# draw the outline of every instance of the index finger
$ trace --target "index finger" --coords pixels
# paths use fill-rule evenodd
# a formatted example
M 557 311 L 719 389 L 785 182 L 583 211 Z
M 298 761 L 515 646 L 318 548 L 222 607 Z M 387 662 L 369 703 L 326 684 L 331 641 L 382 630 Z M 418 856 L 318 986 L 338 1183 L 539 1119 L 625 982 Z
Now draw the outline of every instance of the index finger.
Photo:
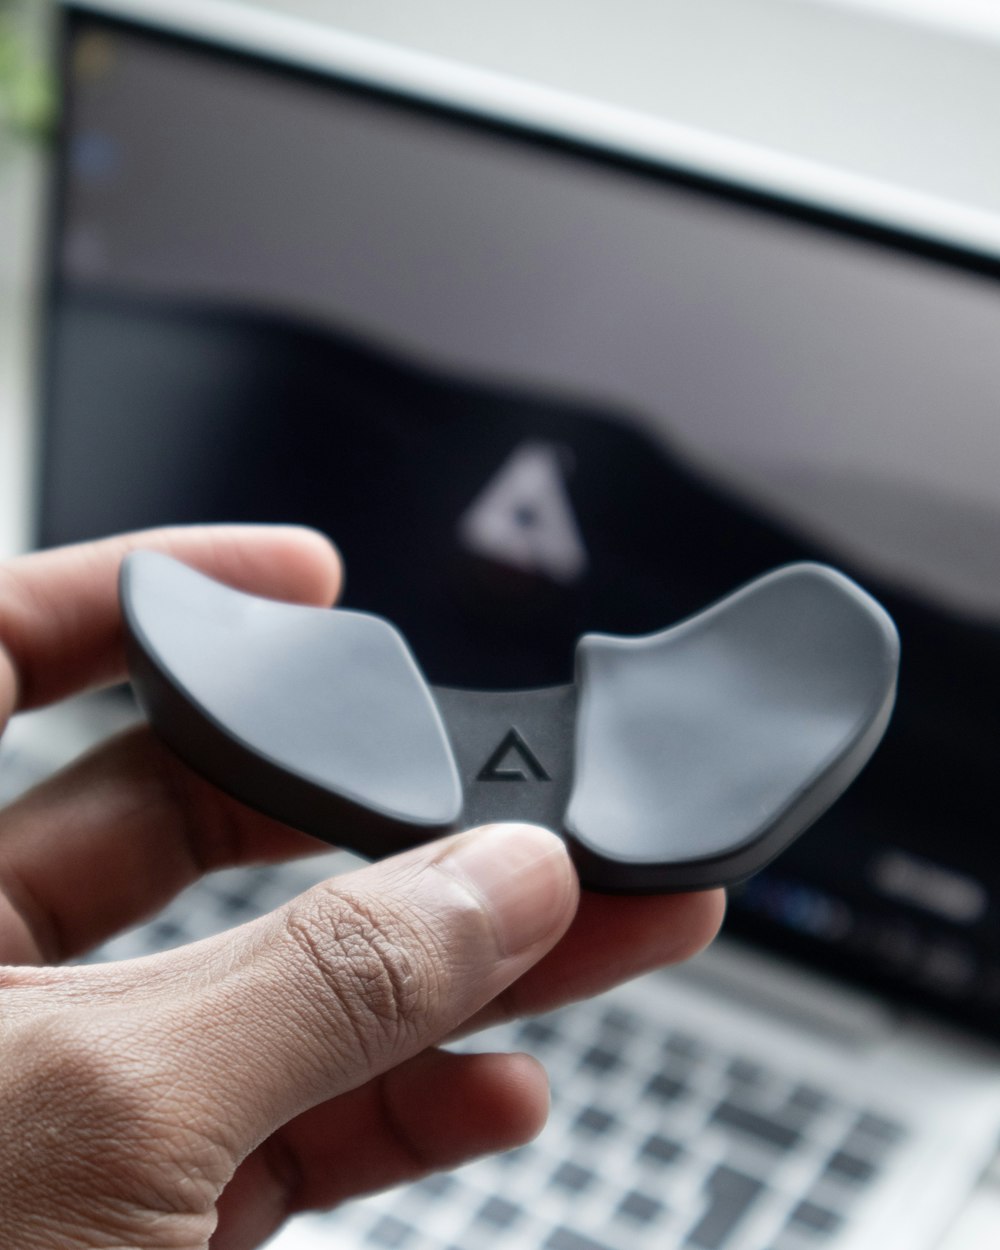
M 124 676 L 124 654 L 116 582 L 121 562 L 127 551 L 139 548 L 164 551 L 236 587 L 277 598 L 324 605 L 332 603 L 340 584 L 340 562 L 330 542 L 315 531 L 293 526 L 228 525 L 183 527 L 147 531 L 24 555 L 0 566 L 0 729 L 12 713 L 45 704 L 86 688 L 114 682 Z

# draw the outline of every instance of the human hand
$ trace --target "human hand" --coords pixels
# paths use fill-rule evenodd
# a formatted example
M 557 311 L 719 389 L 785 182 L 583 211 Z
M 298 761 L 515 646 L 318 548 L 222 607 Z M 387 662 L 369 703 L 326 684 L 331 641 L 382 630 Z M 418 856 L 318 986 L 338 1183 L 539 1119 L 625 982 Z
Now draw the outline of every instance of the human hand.
M 450 838 L 327 882 L 259 921 L 170 953 L 118 964 L 52 968 L 154 911 L 205 870 L 314 852 L 316 842 L 246 809 L 203 782 L 140 728 L 109 742 L 0 813 L 0 973 L 0 1246 L 28 1250 L 66 1250 L 70 1247 L 241 1250 L 260 1245 L 292 1212 L 331 1204 L 530 1139 L 544 1121 L 548 1095 L 543 1072 L 525 1055 L 455 1055 L 435 1048 L 446 1037 L 517 1014 L 545 1010 L 693 952 L 712 938 L 722 916 L 721 894 L 634 898 L 580 895 L 564 846 L 553 834 L 529 827 L 499 826 Z M 116 586 L 119 561 L 130 546 L 158 547 L 241 589 L 309 603 L 330 603 L 340 580 L 336 557 L 324 540 L 305 530 L 222 527 L 152 533 L 23 557 L 0 569 L 0 718 L 124 675 Z

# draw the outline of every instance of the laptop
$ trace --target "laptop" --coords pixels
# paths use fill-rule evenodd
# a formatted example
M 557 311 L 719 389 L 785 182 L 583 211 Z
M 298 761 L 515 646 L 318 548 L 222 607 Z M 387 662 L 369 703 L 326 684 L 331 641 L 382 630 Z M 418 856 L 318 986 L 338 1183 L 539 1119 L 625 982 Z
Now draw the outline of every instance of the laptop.
M 732 894 L 724 939 L 692 964 L 470 1043 L 529 1049 L 548 1065 L 554 1090 L 551 1124 L 532 1146 L 293 1224 L 272 1243 L 281 1250 L 321 1247 L 774 1250 L 954 1249 L 997 1243 L 1000 1207 L 982 1202 L 1000 1138 L 1000 865 L 993 851 L 1000 714 L 1000 356 L 1000 260 L 962 214 L 943 215 L 937 235 L 906 199 L 858 193 L 834 211 L 775 182 L 768 164 L 686 154 L 620 117 L 564 108 L 556 96 L 441 66 L 435 76 L 395 51 L 222 4 L 180 6 L 83 0 L 61 6 L 62 127 L 57 148 L 45 317 L 36 541 L 45 546 L 153 524 L 235 519 L 307 522 L 333 535 L 346 557 L 346 604 L 386 615 L 404 631 L 432 682 L 504 688 L 566 681 L 580 632 L 642 633 L 668 625 L 765 570 L 798 558 L 828 561 L 854 576 L 893 612 L 904 644 L 898 709 L 883 746 L 850 792 L 776 863 Z M 346 863 L 336 852 L 313 862 L 218 874 L 94 958 L 158 950 L 245 920 Z M 0 784 L 8 795 L 135 711 L 122 693 L 17 722 L 0 758 Z

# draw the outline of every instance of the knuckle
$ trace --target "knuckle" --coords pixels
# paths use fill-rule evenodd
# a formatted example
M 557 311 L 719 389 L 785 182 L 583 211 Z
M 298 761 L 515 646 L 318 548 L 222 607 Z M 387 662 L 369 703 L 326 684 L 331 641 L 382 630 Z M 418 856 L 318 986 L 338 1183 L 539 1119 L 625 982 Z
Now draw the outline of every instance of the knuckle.
M 56 1013 L 15 1029 L 6 1040 L 5 1055 L 7 1073 L 5 1106 L 14 1123 L 7 1123 L 30 1157 L 43 1160 L 66 1178 L 95 1149 L 115 1163 L 128 1149 L 140 1119 L 141 1101 L 99 1030 L 78 1019 L 75 1013 Z
M 68 1011 L 50 1013 L 14 1029 L 5 1040 L 5 1070 L 0 1079 L 0 1096 L 6 1112 L 5 1140 L 18 1142 L 18 1157 L 1 1170 L 13 1188 L 8 1193 L 0 1179 L 0 1207 L 13 1221 L 15 1210 L 44 1209 L 51 1191 L 65 1195 L 65 1210 L 75 1210 L 82 1220 L 122 1220 L 122 1229 L 154 1217 L 200 1227 L 209 1219 L 226 1162 L 209 1143 L 192 1140 L 193 1133 L 176 1106 L 164 1075 L 121 1018 L 112 1013 Z
M 139 1057 L 125 1053 L 102 1023 L 81 1020 L 78 1013 L 66 1012 L 40 1019 L 22 1031 L 16 1051 L 22 1087 L 28 1096 L 20 1101 L 27 1118 L 46 1138 L 54 1126 L 64 1144 L 92 1151 L 96 1142 L 102 1153 L 117 1160 L 130 1154 L 140 1142 L 148 1145 L 150 1122 L 154 1115 L 156 1086 Z
M 285 932 L 301 958 L 307 978 L 306 992 L 313 996 L 313 1005 L 331 1020 L 339 1036 L 341 1025 L 346 1032 L 345 1041 L 360 1049 L 370 1062 L 417 1030 L 440 990 L 428 931 L 414 919 L 339 884 L 328 883 L 309 892 L 285 914 Z M 321 997 L 314 997 L 317 983 Z
M 77 1107 L 86 1107 L 90 1119 L 127 1118 L 130 1114 L 128 1087 L 106 1036 L 101 1029 L 81 1020 L 76 1012 L 58 1012 L 36 1020 L 21 1031 L 20 1047 L 22 1063 L 29 1073 L 34 1094 L 45 1105 L 55 1111 L 64 1103 Z

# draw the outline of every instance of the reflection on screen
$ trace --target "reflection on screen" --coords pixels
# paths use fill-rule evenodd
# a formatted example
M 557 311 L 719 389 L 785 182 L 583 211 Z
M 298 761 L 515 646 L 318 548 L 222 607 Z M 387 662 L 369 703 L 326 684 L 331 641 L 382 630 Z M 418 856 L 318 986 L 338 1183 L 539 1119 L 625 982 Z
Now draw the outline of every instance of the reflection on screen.
M 884 979 L 982 1013 L 1000 999 L 1000 941 L 995 934 L 1000 871 L 991 853 L 1000 678 L 999 296 L 995 278 L 882 244 L 378 97 L 87 19 L 74 24 L 52 335 L 42 534 L 48 543 L 148 524 L 216 518 L 305 521 L 331 533 L 347 557 L 347 600 L 398 622 L 434 681 L 505 686 L 566 680 L 577 635 L 591 628 L 631 634 L 662 627 L 766 568 L 801 557 L 831 560 L 856 576 L 895 613 L 905 649 L 899 710 L 884 748 L 847 798 L 735 904 L 745 926 L 861 963 Z

